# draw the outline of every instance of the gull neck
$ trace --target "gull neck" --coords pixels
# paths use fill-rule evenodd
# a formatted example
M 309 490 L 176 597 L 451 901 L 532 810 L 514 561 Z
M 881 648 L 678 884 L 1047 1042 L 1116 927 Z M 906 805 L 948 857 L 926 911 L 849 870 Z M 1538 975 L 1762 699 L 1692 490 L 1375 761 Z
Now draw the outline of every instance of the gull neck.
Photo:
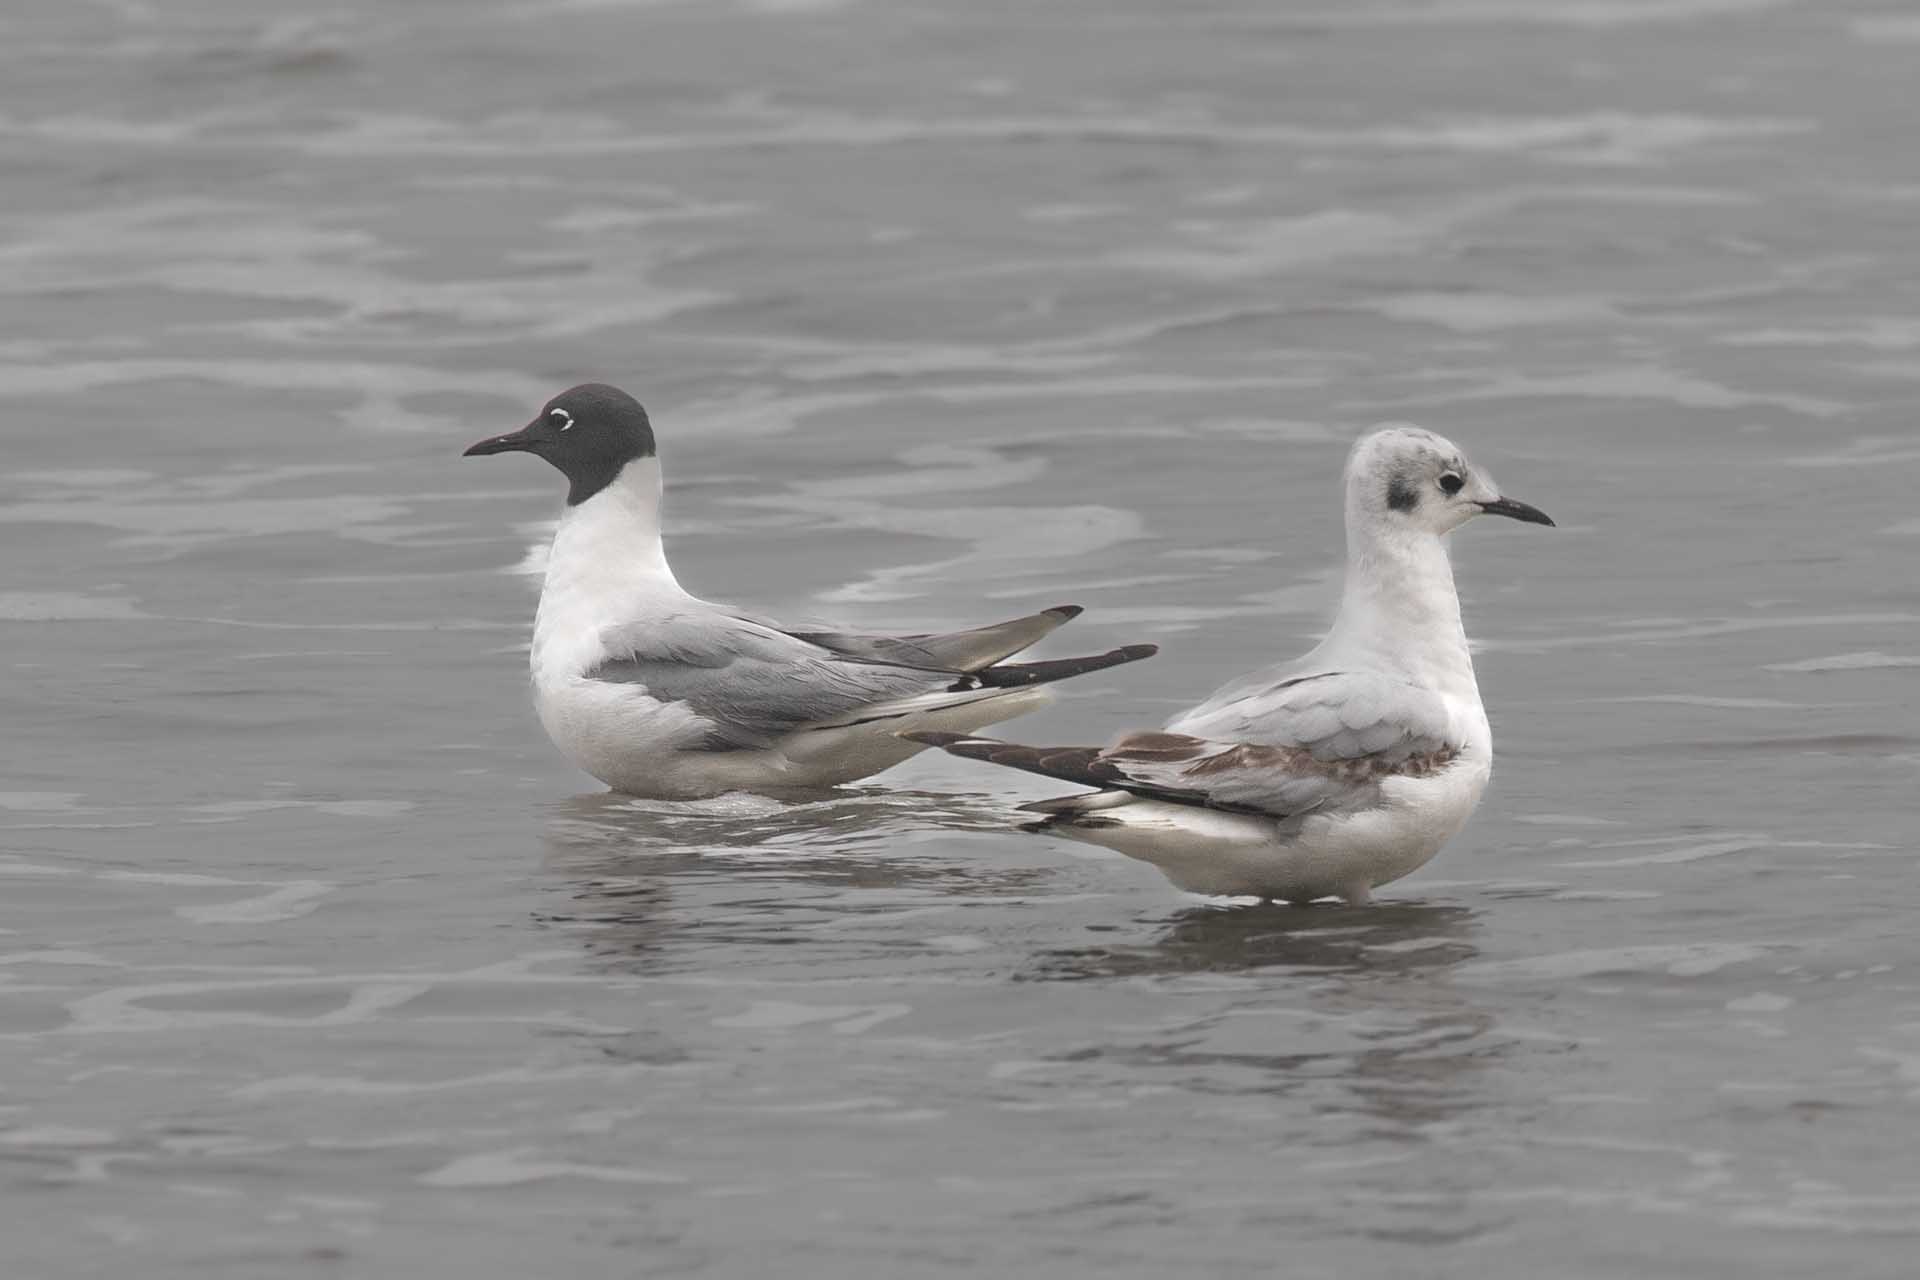
M 661 524 L 663 480 L 657 457 L 629 460 L 613 480 L 584 501 L 566 508 L 558 524 L 549 557 L 545 590 L 592 590 L 612 593 L 663 587 L 680 590 L 665 556 Z
M 1329 639 L 1349 651 L 1363 651 L 1388 669 L 1446 688 L 1477 691 L 1445 537 L 1390 521 L 1349 517 L 1345 581 L 1341 606 Z

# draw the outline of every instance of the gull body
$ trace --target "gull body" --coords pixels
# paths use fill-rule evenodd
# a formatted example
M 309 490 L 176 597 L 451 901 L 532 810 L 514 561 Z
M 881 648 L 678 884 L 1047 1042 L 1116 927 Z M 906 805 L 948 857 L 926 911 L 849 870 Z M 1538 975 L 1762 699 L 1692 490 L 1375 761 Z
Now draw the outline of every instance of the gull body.
M 1493 746 L 1456 595 L 1446 538 L 1460 524 L 1483 512 L 1551 525 L 1539 510 L 1501 496 L 1495 483 L 1448 440 L 1419 428 L 1396 425 L 1363 436 L 1350 453 L 1345 475 L 1346 573 L 1340 610 L 1326 638 L 1306 655 L 1232 681 L 1158 730 L 1125 732 L 1103 748 L 1037 748 L 961 734 L 920 732 L 915 739 L 962 755 L 1092 786 L 1100 790 L 1025 806 L 1046 815 L 1031 826 L 1154 862 L 1178 887 L 1194 892 L 1307 902 L 1327 896 L 1364 904 L 1376 888 L 1419 869 L 1462 827 L 1478 805 L 1492 772 Z
M 476 443 L 467 453 L 533 452 L 553 463 L 569 480 L 568 500 L 551 546 L 529 655 L 537 714 L 552 741 L 573 762 L 618 792 L 679 800 L 742 790 L 771 792 L 831 786 L 872 775 L 924 749 L 899 730 L 970 732 L 1046 704 L 1053 680 L 1151 656 L 1155 646 L 1136 645 L 1089 657 L 1027 663 L 1004 662 L 1081 612 L 1069 605 L 971 631 L 898 637 L 790 627 L 698 598 L 681 587 L 666 558 L 661 525 L 663 478 L 650 423 L 640 405 L 614 387 L 587 383 L 556 396 L 525 429 Z

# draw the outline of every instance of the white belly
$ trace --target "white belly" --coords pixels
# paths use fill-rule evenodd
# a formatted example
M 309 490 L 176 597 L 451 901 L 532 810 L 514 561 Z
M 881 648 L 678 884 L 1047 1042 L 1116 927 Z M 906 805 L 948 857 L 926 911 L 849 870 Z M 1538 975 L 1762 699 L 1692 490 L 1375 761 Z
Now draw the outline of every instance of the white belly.
M 737 789 L 767 789 L 782 764 L 775 753 L 755 751 L 723 752 L 693 750 L 705 737 L 704 727 L 683 705 L 657 702 L 633 686 L 578 678 L 550 680 L 535 679 L 534 700 L 540 719 L 554 745 L 576 765 L 619 792 L 656 798 L 694 798 Z
M 647 798 L 692 799 L 734 791 L 778 792 L 836 786 L 880 772 L 927 748 L 896 736 L 907 729 L 972 732 L 1050 702 L 1051 691 L 1040 686 L 1008 690 L 947 707 L 931 707 L 849 726 L 801 730 L 764 749 L 715 751 L 705 748 L 709 727 L 684 704 L 656 702 L 636 686 L 578 678 L 536 678 L 534 682 L 535 706 L 551 740 L 573 763 L 617 791 Z
M 1365 902 L 1374 888 L 1406 876 L 1429 861 L 1464 824 L 1477 805 L 1490 775 L 1490 760 L 1466 757 L 1429 778 L 1389 778 L 1382 786 L 1384 805 L 1364 813 L 1307 819 L 1291 828 L 1269 819 L 1156 800 L 1138 800 L 1048 827 L 1051 831 L 1153 863 L 1179 888 L 1203 894 L 1265 897 L 1300 903 L 1331 896 Z

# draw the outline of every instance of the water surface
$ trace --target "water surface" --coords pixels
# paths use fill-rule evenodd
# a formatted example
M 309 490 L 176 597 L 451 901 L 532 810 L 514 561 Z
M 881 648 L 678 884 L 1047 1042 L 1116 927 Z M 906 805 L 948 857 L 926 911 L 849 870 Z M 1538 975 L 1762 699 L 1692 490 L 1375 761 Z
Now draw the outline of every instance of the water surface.
M 1919 1226 L 1920 981 L 1913 952 L 1920 366 L 1920 168 L 1909 111 L 1920 24 L 1884 5 L 1780 0 L 1453 0 L 1273 5 L 716 3 L 28 4 L 0 18 L 0 438 L 0 715 L 0 1234 L 13 1276 L 990 1275 L 1906 1276 Z M 743 797 L 676 807 L 604 797 L 549 749 L 525 702 L 524 646 L 558 479 L 530 460 L 456 457 L 587 377 L 629 386 L 652 408 L 671 482 L 672 554 L 700 593 L 863 625 L 957 626 L 1071 601 L 1089 608 L 1050 652 L 1155 640 L 1161 658 L 1095 677 L 1011 731 L 1030 741 L 1098 741 L 1311 642 L 1335 591 L 1338 465 L 1363 425 L 1409 417 L 1454 436 L 1562 528 L 1470 526 L 1456 556 L 1501 760 L 1482 814 L 1435 862 L 1364 911 L 1235 905 L 1180 896 L 1152 868 L 1009 830 L 1009 809 L 1046 783 L 937 756 L 798 808 Z

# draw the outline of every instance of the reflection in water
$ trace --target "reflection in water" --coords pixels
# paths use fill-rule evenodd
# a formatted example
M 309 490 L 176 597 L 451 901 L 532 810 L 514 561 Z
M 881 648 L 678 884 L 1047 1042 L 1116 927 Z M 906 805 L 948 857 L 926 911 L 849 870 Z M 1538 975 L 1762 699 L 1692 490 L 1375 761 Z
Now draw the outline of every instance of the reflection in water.
M 1014 868 L 982 865 L 977 838 L 955 843 L 951 833 L 1006 832 L 1004 803 L 991 797 L 866 788 L 829 792 L 795 804 L 742 795 L 682 804 L 594 794 L 556 803 L 547 826 L 547 866 L 565 888 L 566 906 L 540 914 L 543 925 L 571 932 L 597 966 L 671 980 L 661 993 L 692 1024 L 828 1028 L 886 1010 L 888 1033 L 956 1060 L 977 1059 L 964 1094 L 982 1086 L 1038 1113 L 1149 1088 L 1196 1097 L 1300 1096 L 1319 1114 L 1356 1117 L 1373 1137 L 1399 1144 L 1487 1105 L 1479 1074 L 1504 1048 L 1484 992 L 1455 985 L 1455 967 L 1478 956 L 1476 910 L 1457 905 L 1412 903 L 1355 909 L 1208 904 L 1142 913 L 1124 893 L 1063 894 L 1053 858 Z M 1016 1030 L 988 1017 L 984 1038 L 968 1034 L 975 1007 L 997 1006 L 1016 989 L 1050 1013 Z M 1043 890 L 1053 909 L 1042 929 L 1014 904 Z M 633 1053 L 691 1052 L 641 1035 Z M 1063 948 L 1063 935 L 1093 941 Z
M 1455 965 L 1477 954 L 1466 938 L 1474 913 L 1465 907 L 1413 904 L 1347 908 L 1304 908 L 1272 903 L 1238 907 L 1198 907 L 1181 913 L 1148 945 L 1129 944 L 1042 952 L 1021 976 L 1026 979 L 1050 981 L 1285 968 L 1363 976 L 1410 973 Z
M 1201 1094 L 1309 1095 L 1319 1111 L 1362 1115 L 1376 1136 L 1415 1138 L 1424 1125 L 1461 1116 L 1485 1104 L 1473 1081 L 1500 1049 L 1490 1038 L 1495 1014 L 1450 980 L 1455 967 L 1476 956 L 1474 912 L 1459 906 L 1419 905 L 1310 909 L 1265 903 L 1241 908 L 1202 907 L 1181 912 L 1147 943 L 1041 952 L 1018 977 L 1039 982 L 1162 979 L 1152 989 L 1183 999 L 1196 1015 L 1144 1031 L 1115 1029 L 1107 1042 L 1078 1047 L 1064 1057 L 1117 1080 L 1149 1074 L 1162 1085 Z
M 596 846 L 608 851 L 634 852 L 698 847 L 767 848 L 885 842 L 917 826 L 934 825 L 948 830 L 1001 831 L 1006 827 L 1003 801 L 978 793 L 933 793 L 874 786 L 821 790 L 781 799 L 734 792 L 707 800 L 677 802 L 638 799 L 611 792 L 577 795 L 554 805 L 549 839 L 570 847 Z
M 610 793 L 577 796 L 556 804 L 546 832 L 547 865 L 567 881 L 572 902 L 566 910 L 539 913 L 546 924 L 587 929 L 596 955 L 655 958 L 677 925 L 671 917 L 675 893 L 697 884 L 701 889 L 699 942 L 791 942 L 797 916 L 854 916 L 899 910 L 903 897 L 959 898 L 1025 892 L 1049 879 L 1049 872 L 1027 868 L 988 870 L 916 849 L 946 832 L 1005 831 L 1004 802 L 973 793 L 949 794 L 871 787 L 820 791 L 815 798 L 793 803 L 737 793 L 694 803 L 641 800 Z

